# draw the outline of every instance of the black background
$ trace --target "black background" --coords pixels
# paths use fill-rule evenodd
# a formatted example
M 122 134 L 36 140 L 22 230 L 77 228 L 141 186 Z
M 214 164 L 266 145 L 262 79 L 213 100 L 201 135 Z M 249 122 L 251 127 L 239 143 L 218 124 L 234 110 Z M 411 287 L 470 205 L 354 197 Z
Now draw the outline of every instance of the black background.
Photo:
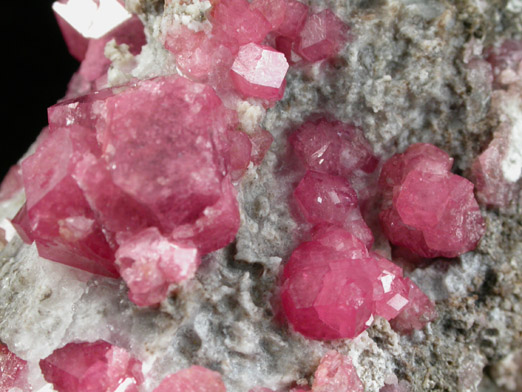
M 51 8 L 52 0 L 34 0 L 29 2 L 15 1 L 4 2 L 2 9 L 3 38 L 2 61 L 4 67 L 2 80 L 8 85 L 3 90 L 2 108 L 3 120 L 0 158 L 1 162 L 0 178 L 3 178 L 8 169 L 22 156 L 47 122 L 46 109 L 64 96 L 68 81 L 79 65 L 77 61 L 69 54 Z

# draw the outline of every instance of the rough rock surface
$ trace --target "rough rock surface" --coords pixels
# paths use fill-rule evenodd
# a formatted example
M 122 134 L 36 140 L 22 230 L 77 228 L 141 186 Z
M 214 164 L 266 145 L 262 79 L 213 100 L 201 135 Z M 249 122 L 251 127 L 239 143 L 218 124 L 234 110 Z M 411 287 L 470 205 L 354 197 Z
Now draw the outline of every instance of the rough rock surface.
M 300 124 L 312 113 L 329 111 L 339 119 L 360 126 L 379 157 L 386 158 L 415 142 L 432 142 L 455 158 L 456 173 L 466 175 L 474 158 L 487 145 L 499 120 L 497 111 L 490 107 L 491 88 L 481 73 L 468 66 L 470 59 L 481 54 L 483 48 L 502 42 L 505 38 L 522 39 L 522 5 L 519 0 L 499 1 L 462 0 L 458 2 L 401 0 L 307 1 L 314 10 L 328 7 L 350 26 L 354 38 L 331 67 L 323 69 L 318 65 L 289 71 L 284 99 L 267 111 L 263 126 L 276 138 L 262 165 L 248 170 L 238 188 L 242 224 L 234 245 L 207 256 L 195 277 L 177 296 L 166 299 L 158 309 L 139 309 L 127 300 L 125 287 L 120 281 L 92 276 L 39 258 L 34 247 L 23 244 L 5 219 L 0 222 L 8 241 L 0 255 L 0 340 L 29 364 L 29 378 L 35 390 L 51 390 L 40 375 L 36 364 L 55 349 L 75 340 L 104 340 L 126 349 L 143 363 L 149 376 L 142 391 L 151 391 L 164 376 L 195 364 L 220 372 L 229 392 L 243 392 L 256 385 L 276 389 L 294 382 L 308 383 L 323 354 L 332 349 L 350 357 L 367 392 L 377 391 L 392 379 L 406 380 L 414 391 L 485 391 L 516 390 L 522 340 L 522 194 L 517 194 L 507 208 L 483 209 L 487 230 L 477 250 L 450 260 L 437 260 L 412 272 L 410 276 L 436 303 L 439 318 L 424 330 L 400 337 L 382 318 L 356 339 L 326 343 L 309 341 L 274 323 L 270 299 L 284 260 L 297 244 L 297 226 L 287 207 L 293 179 L 279 177 L 279 159 L 286 151 L 287 130 Z M 143 78 L 175 72 L 171 56 L 159 42 L 162 14 L 183 17 L 197 27 L 202 10 L 208 8 L 208 1 L 195 1 L 192 7 L 174 0 L 166 8 L 160 0 L 127 0 L 127 8 L 138 13 L 146 25 L 148 42 L 136 59 L 138 65 L 130 75 L 118 71 L 117 60 L 109 71 L 109 83 L 117 84 L 131 76 Z M 0 204 L 1 218 L 12 217 L 23 202 L 22 193 Z M 265 110 L 244 104 L 240 121 L 247 126 L 262 116 Z M 123 56 L 122 48 L 113 47 L 113 59 Z

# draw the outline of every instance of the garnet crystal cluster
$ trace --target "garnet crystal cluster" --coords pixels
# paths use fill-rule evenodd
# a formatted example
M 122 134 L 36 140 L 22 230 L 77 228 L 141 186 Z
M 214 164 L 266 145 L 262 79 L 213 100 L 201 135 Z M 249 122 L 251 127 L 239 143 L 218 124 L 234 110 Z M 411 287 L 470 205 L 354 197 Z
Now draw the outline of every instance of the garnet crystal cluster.
M 306 5 L 297 0 L 127 1 L 126 6 L 142 16 L 131 15 L 121 0 L 58 0 L 53 7 L 70 52 L 81 62 L 64 99 L 48 109 L 48 122 L 30 154 L 12 169 L 0 189 L 0 202 L 10 201 L 23 188 L 26 201 L 11 222 L 25 244 L 34 244 L 40 257 L 88 272 L 93 292 L 98 282 L 124 280 L 129 299 L 119 300 L 142 324 L 158 329 L 190 319 L 192 326 L 183 328 L 183 342 L 167 343 L 171 336 L 138 344 L 112 325 L 108 335 L 78 341 L 78 334 L 69 335 L 42 355 L 17 357 L 16 345 L 0 345 L 0 391 L 27 390 L 38 376 L 59 392 L 168 392 L 225 392 L 235 376 L 252 392 L 311 392 L 362 392 L 370 382 L 361 368 L 367 329 L 374 326 L 398 341 L 424 338 L 422 330 L 437 317 L 437 308 L 409 274 L 429 259 L 457 257 L 476 248 L 486 229 L 471 181 L 452 172 L 453 158 L 433 144 L 419 143 L 392 150 L 392 141 L 379 146 L 355 117 L 351 123 L 326 111 L 326 104 L 298 113 L 284 100 L 297 93 L 294 84 L 323 81 L 344 64 L 341 55 L 352 39 L 348 24 L 329 9 Z M 500 131 L 468 170 L 477 183 L 479 200 L 487 206 L 505 206 L 516 188 L 493 161 L 508 157 L 507 136 Z M 313 353 L 300 370 L 281 376 L 282 370 L 259 364 L 278 375 L 261 378 L 254 372 L 239 376 L 229 353 L 251 362 L 264 355 L 287 355 L 283 361 L 295 363 L 296 346 Z M 521 75 L 520 45 L 508 43 L 488 55 L 497 84 L 518 90 Z M 252 238 L 245 251 L 245 237 L 262 232 L 253 216 L 269 220 L 262 235 L 265 247 L 262 268 L 253 267 L 251 257 L 263 247 Z M 370 390 L 407 390 L 396 378 Z M 156 355 L 157 344 L 163 357 L 182 351 L 183 361 L 173 364 Z M 9 226 L 0 221 L 1 247 L 7 246 Z M 400 252 L 415 256 L 396 265 Z M 300 91 L 322 103 L 319 92 Z M 227 320 L 213 325 L 210 314 Z M 275 246 L 283 231 L 285 246 Z M 277 121 L 269 115 L 276 111 L 283 113 Z M 260 327 L 270 332 L 259 338 Z M 351 356 L 347 346 L 360 351 Z M 195 354 L 204 345 L 206 354 Z

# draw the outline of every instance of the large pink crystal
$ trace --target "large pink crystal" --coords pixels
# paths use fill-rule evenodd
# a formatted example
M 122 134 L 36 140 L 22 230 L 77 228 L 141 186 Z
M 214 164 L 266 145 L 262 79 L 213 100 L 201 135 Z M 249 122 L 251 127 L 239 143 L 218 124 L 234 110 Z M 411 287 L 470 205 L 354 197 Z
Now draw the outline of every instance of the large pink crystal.
M 243 96 L 259 98 L 274 102 L 279 100 L 284 96 L 285 82 L 285 77 L 289 66 L 283 54 L 267 46 L 250 43 L 240 47 L 237 57 L 232 66 L 231 73 L 232 79 L 237 89 Z
M 326 9 L 317 14 L 309 16 L 300 32 L 296 49 L 297 53 L 302 57 L 308 61 L 313 62 L 333 57 L 340 51 L 347 42 L 349 27 L 342 21 L 330 10 Z
M 323 356 L 319 365 L 314 374 L 314 381 L 312 387 L 312 392 L 364 392 L 364 387 L 359 378 L 350 358 L 332 350 L 328 352 Z
M 230 135 L 237 122 L 236 114 L 226 109 L 210 87 L 176 76 L 156 78 L 62 102 L 49 109 L 49 132 L 35 152 L 21 164 L 27 196 L 26 205 L 13 222 L 26 242 L 35 241 L 43 257 L 96 273 L 118 277 L 113 255 L 121 245 L 120 259 L 133 261 L 119 264 L 131 289 L 131 297 L 139 304 L 159 303 L 171 283 L 178 283 L 192 276 L 199 262 L 196 252 L 203 254 L 222 248 L 232 241 L 239 226 L 239 215 L 236 192 L 226 171 L 237 170 L 237 151 L 230 147 Z M 161 260 L 168 260 L 168 270 L 163 269 L 156 280 L 151 276 L 140 281 L 138 271 L 157 271 Z M 136 251 L 149 242 L 162 245 L 154 254 Z M 240 165 L 247 165 L 251 155 L 248 151 Z M 251 143 L 244 134 L 245 143 Z
M 370 248 L 373 242 L 373 236 L 371 231 L 363 219 L 359 210 L 357 196 L 350 183 L 341 177 L 313 171 L 307 171 L 304 177 L 294 191 L 294 196 L 297 204 L 300 211 L 308 222 L 314 225 L 322 223 L 330 223 L 342 227 L 353 234 Z
M 51 383 L 58 392 L 88 392 L 92 391 L 115 392 L 138 392 L 137 386 L 143 382 L 142 368 L 141 362 L 131 357 L 127 351 L 103 341 L 92 343 L 71 343 L 55 351 L 48 357 L 40 361 L 40 365 L 44 378 Z
M 296 331 L 312 339 L 325 340 L 355 337 L 370 325 L 374 315 L 390 319 L 400 313 L 408 303 L 407 290 L 403 281 L 401 268 L 378 255 L 369 252 L 364 244 L 348 232 L 337 227 L 323 224 L 315 228 L 312 234 L 312 241 L 302 243 L 294 251 L 285 266 L 282 278 L 281 299 L 284 312 L 288 320 Z
M 383 196 L 383 205 L 380 216 L 384 231 L 393 244 L 405 247 L 424 257 L 454 257 L 475 248 L 485 231 L 483 219 L 473 193 L 473 184 L 467 180 L 450 172 L 452 160 L 446 153 L 432 145 L 424 144 L 416 144 L 409 147 L 405 153 L 396 155 L 388 160 L 383 167 L 379 181 Z
M 6 345 L 0 343 L 0 391 L 7 392 L 11 390 L 11 388 L 18 388 L 23 391 L 30 390 L 30 388 L 27 382 L 27 373 L 28 371 L 26 362 L 15 355 L 8 349 Z
M 188 368 L 166 377 L 156 389 L 154 389 L 154 392 L 226 392 L 226 389 L 219 373 L 207 369 L 199 366 L 192 366 Z
M 346 124 L 338 121 L 329 121 L 325 119 L 321 119 L 313 121 L 308 121 L 290 135 L 289 139 L 298 157 L 309 169 L 325 173 L 347 177 L 356 171 L 361 171 L 367 173 L 374 171 L 378 162 L 374 155 L 371 147 L 362 134 L 361 130 L 350 124 Z

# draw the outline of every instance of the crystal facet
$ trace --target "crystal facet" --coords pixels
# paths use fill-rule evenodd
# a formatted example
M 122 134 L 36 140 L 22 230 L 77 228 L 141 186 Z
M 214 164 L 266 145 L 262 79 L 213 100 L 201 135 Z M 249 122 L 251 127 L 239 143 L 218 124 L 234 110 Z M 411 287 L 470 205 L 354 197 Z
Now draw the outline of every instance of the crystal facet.
M 28 371 L 26 362 L 10 352 L 6 345 L 0 343 L 0 391 L 9 392 L 13 387 L 15 391 L 18 390 L 25 391 L 30 389 L 27 380 L 27 373 Z
M 247 97 L 254 97 L 264 99 L 271 101 L 278 101 L 283 97 L 285 86 L 285 77 L 289 66 L 283 54 L 267 46 L 260 45 L 253 43 L 248 44 L 240 47 L 237 57 L 232 66 L 231 73 L 232 79 L 238 91 L 243 95 Z

